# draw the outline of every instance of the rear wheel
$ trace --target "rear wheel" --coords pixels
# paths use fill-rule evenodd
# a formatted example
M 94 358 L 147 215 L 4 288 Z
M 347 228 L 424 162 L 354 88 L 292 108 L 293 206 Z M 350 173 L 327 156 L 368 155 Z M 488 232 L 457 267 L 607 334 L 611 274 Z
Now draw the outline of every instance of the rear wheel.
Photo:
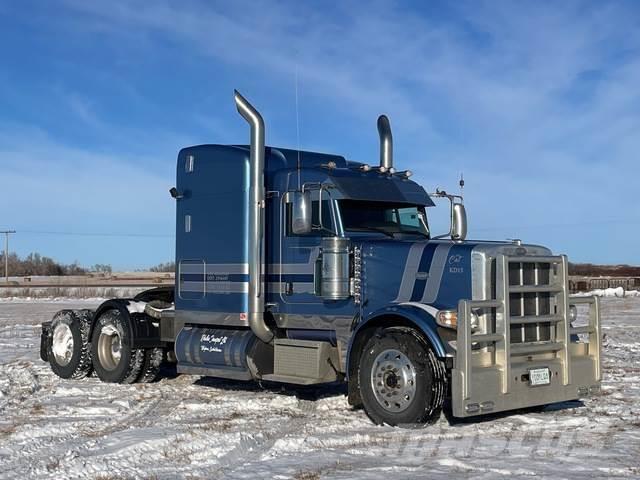
M 151 383 L 158 379 L 161 367 L 164 360 L 164 349 L 160 348 L 145 349 L 143 366 L 142 367 L 138 381 L 142 383 Z
M 144 350 L 132 348 L 133 340 L 130 333 L 129 320 L 117 310 L 109 310 L 100 316 L 95 325 L 92 336 L 91 347 L 91 353 L 95 372 L 102 381 L 113 383 L 133 383 L 139 378 L 144 360 Z
M 358 377 L 360 392 L 364 408 L 368 416 L 377 424 L 402 425 L 411 425 L 435 422 L 440 416 L 445 397 L 446 379 L 444 367 L 436 357 L 429 344 L 415 332 L 408 329 L 393 328 L 380 331 L 367 342 L 360 359 Z
M 92 369 L 92 365 L 90 353 L 89 332 L 92 312 L 88 310 L 63 310 L 55 314 L 50 329 L 50 336 L 47 348 L 47 357 L 53 371 L 57 376 L 67 379 L 80 379 L 89 375 Z

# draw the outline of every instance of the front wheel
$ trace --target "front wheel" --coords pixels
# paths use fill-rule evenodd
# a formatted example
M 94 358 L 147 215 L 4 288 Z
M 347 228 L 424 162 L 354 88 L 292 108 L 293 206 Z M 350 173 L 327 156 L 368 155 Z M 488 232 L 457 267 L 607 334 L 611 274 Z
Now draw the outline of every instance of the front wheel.
M 378 331 L 366 344 L 360 359 L 358 378 L 361 397 L 365 411 L 375 424 L 404 425 L 411 425 L 435 422 L 440 417 L 446 390 L 446 377 L 443 364 L 436 357 L 429 344 L 416 331 L 400 328 L 392 328 Z

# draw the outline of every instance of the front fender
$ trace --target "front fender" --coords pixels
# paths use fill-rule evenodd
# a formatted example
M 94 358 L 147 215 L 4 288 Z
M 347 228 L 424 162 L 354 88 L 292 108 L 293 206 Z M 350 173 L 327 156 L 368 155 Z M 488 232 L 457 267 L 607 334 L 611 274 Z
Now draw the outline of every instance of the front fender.
M 354 344 L 362 331 L 373 325 L 380 326 L 384 326 L 383 318 L 391 316 L 401 318 L 405 324 L 412 326 L 426 337 L 430 343 L 437 357 L 442 358 L 446 356 L 446 350 L 443 342 L 437 331 L 437 325 L 435 321 L 435 316 L 438 310 L 434 307 L 416 302 L 406 302 L 408 303 L 396 304 L 387 306 L 376 311 L 367 316 L 363 321 L 359 323 L 352 336 L 347 353 L 347 365 L 351 365 L 351 355 Z

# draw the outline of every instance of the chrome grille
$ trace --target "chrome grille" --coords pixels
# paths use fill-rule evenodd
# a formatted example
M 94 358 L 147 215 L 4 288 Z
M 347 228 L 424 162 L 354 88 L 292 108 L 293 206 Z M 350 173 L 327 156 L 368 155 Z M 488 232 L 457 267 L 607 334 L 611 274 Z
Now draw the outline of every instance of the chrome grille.
M 510 331 L 510 337 L 511 343 L 525 343 L 545 341 L 551 341 L 553 324 L 549 319 L 556 314 L 555 299 L 558 281 L 556 283 L 557 269 L 555 265 L 549 262 L 523 261 L 521 262 L 509 262 L 508 266 L 509 306 L 509 314 L 511 318 Z M 522 323 L 518 322 L 519 318 L 523 319 Z M 536 317 L 540 317 L 540 321 L 536 321 Z

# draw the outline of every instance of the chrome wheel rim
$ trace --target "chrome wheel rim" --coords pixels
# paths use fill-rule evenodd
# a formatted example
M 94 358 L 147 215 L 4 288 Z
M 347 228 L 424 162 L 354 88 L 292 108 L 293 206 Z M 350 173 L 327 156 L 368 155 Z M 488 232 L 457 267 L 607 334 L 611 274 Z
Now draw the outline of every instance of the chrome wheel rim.
M 52 352 L 57 363 L 61 366 L 65 366 L 69 364 L 73 355 L 74 342 L 71 328 L 66 323 L 59 323 L 54 329 L 52 339 Z
M 409 407 L 415 397 L 416 387 L 416 370 L 414 366 L 407 356 L 399 350 L 393 349 L 387 349 L 380 353 L 375 359 L 372 367 L 371 376 L 371 384 L 376 400 L 382 408 L 390 412 L 397 413 L 404 411 Z
M 98 356 L 101 366 L 106 370 L 110 371 L 115 369 L 120 364 L 122 348 L 122 339 L 119 331 L 111 325 L 107 325 L 102 327 L 98 341 Z

